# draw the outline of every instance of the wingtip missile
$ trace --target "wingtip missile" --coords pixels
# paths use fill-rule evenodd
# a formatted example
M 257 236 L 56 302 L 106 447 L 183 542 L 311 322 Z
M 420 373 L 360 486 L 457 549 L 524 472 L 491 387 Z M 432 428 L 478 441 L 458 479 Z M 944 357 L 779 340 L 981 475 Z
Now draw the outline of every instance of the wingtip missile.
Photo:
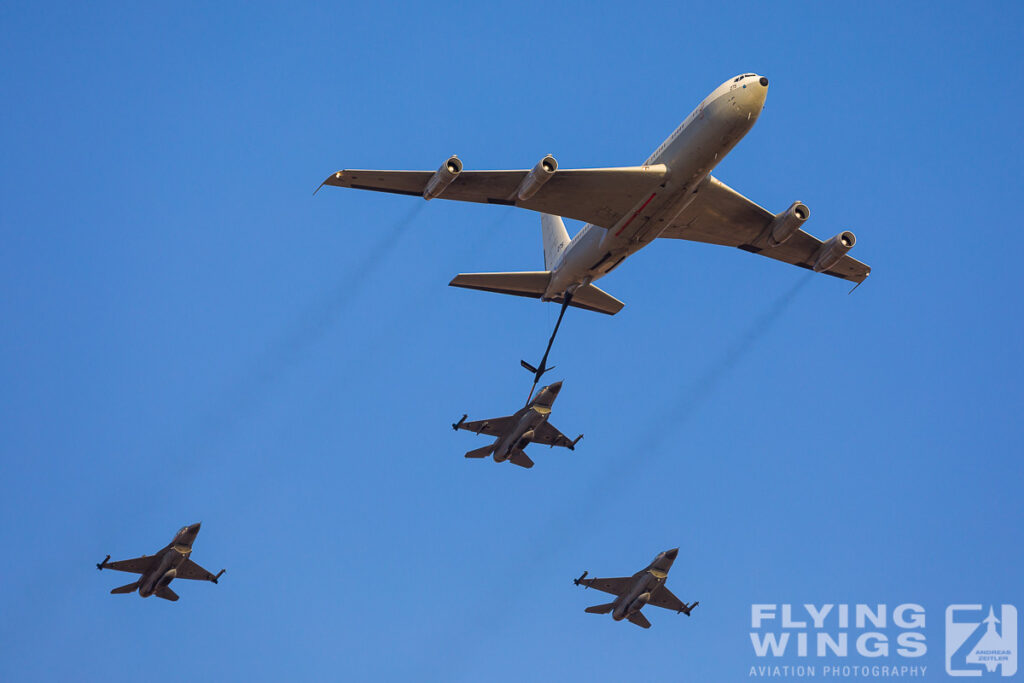
M 689 605 L 684 605 L 680 612 L 684 613 L 686 616 L 690 616 L 691 611 L 697 606 L 699 605 L 699 601 L 696 601 Z
M 584 435 L 580 434 L 575 440 L 573 440 L 569 447 L 570 450 L 575 450 L 575 447 L 578 442 L 582 439 Z
M 97 564 L 96 566 L 98 570 L 101 570 L 105 568 L 111 556 L 108 554 L 102 562 Z
M 588 572 L 584 571 L 580 577 L 576 579 L 574 579 L 574 585 L 580 585 L 581 583 L 585 578 L 588 574 Z
M 226 569 L 222 569 L 219 573 L 214 576 L 211 580 L 213 583 L 217 584 L 219 583 L 219 579 L 226 571 Z
M 469 414 L 464 414 L 461 418 L 457 423 L 453 423 L 452 426 L 453 430 L 457 431 L 465 422 Z

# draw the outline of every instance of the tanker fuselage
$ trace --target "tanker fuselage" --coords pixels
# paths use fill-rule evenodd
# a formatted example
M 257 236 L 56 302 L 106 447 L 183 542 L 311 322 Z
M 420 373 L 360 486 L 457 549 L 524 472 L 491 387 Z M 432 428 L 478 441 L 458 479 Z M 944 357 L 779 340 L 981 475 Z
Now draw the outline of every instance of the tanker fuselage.
M 753 126 L 763 108 L 768 86 L 768 79 L 754 74 L 746 74 L 727 81 L 714 90 L 648 158 L 643 165 L 664 165 L 666 169 L 664 182 L 641 201 L 614 226 L 608 229 L 588 224 L 570 241 L 553 267 L 549 284 L 542 298 L 546 300 L 558 299 L 580 286 L 597 280 L 615 268 L 627 257 L 656 239 L 692 201 L 712 170 Z

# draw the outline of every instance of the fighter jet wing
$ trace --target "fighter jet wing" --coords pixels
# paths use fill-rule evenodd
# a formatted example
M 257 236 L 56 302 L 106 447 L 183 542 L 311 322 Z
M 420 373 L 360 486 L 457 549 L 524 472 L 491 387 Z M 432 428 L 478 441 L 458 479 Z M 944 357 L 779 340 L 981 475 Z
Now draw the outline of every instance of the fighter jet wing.
M 473 432 L 496 436 L 501 434 L 512 428 L 515 420 L 514 416 L 506 416 L 471 422 L 463 422 L 457 425 L 457 428 Z
M 136 558 L 112 562 L 106 562 L 102 563 L 102 568 L 132 573 L 142 574 L 146 572 L 151 566 L 155 556 L 143 556 Z
M 539 426 L 534 429 L 534 436 L 532 440 L 535 443 L 552 446 L 571 447 L 574 443 L 565 436 L 556 428 L 548 422 L 544 422 Z
M 634 577 L 618 577 L 616 578 L 605 578 L 583 579 L 579 580 L 579 584 L 618 596 L 628 592 L 634 581 Z
M 822 241 L 800 229 L 781 245 L 774 247 L 760 247 L 753 244 L 775 217 L 772 213 L 753 202 L 710 175 L 691 203 L 660 236 L 665 238 L 682 239 L 735 247 L 808 269 L 812 268 Z M 866 279 L 871 267 L 845 254 L 834 266 L 825 272 L 832 276 L 859 283 Z
M 176 578 L 195 580 L 215 581 L 216 576 L 190 559 L 186 559 L 177 569 Z
M 648 604 L 678 612 L 688 612 L 689 608 L 686 604 L 680 600 L 663 584 L 653 592 L 648 602 Z
M 530 170 L 462 171 L 440 195 L 442 199 L 515 206 L 592 223 L 605 228 L 611 228 L 661 183 L 666 173 L 666 166 L 660 165 L 613 168 L 576 169 L 560 169 L 528 200 L 518 200 L 515 193 Z M 435 171 L 387 171 L 346 169 L 333 174 L 323 182 L 328 185 L 417 196 L 422 195 Z

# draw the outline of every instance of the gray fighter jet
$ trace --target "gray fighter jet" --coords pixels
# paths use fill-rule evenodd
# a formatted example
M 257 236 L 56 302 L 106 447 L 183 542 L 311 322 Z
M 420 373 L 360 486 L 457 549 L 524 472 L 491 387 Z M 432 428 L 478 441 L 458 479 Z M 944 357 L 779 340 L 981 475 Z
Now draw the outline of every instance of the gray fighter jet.
M 572 451 L 583 435 L 579 435 L 575 440 L 570 440 L 548 422 L 552 406 L 563 384 L 559 381 L 542 388 L 533 400 L 513 415 L 466 423 L 467 414 L 451 427 L 456 430 L 460 429 L 498 437 L 492 444 L 466 453 L 466 458 L 484 458 L 491 454 L 496 462 L 507 460 L 521 467 L 530 468 L 535 464 L 522 450 L 531 442 L 568 448 Z
M 616 600 L 610 603 L 592 606 L 585 609 L 586 613 L 603 614 L 611 612 L 614 620 L 618 621 L 625 619 L 643 628 L 650 628 L 651 624 L 641 612 L 642 608 L 648 604 L 680 612 L 689 616 L 692 609 L 700 603 L 696 602 L 689 605 L 681 601 L 664 585 L 669 571 L 678 554 L 678 547 L 658 554 L 649 566 L 630 577 L 586 579 L 587 571 L 573 583 L 616 595 Z
M 97 564 L 97 569 L 109 569 L 140 574 L 139 579 L 132 583 L 113 589 L 111 594 L 123 594 L 137 591 L 144 598 L 154 594 L 161 598 L 176 602 L 180 597 L 169 588 L 168 584 L 175 578 L 210 581 L 216 584 L 225 571 L 223 568 L 216 576 L 189 559 L 193 543 L 200 529 L 200 522 L 181 528 L 170 543 L 154 555 L 119 561 L 109 562 L 109 554 L 102 562 Z

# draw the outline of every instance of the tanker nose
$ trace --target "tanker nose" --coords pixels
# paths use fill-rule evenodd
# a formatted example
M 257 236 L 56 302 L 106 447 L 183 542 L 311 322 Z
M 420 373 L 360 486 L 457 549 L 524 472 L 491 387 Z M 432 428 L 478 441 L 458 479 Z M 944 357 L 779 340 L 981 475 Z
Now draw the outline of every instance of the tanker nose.
M 769 81 L 766 77 L 762 76 L 761 76 L 759 80 L 760 85 L 764 87 L 766 87 L 769 85 Z

